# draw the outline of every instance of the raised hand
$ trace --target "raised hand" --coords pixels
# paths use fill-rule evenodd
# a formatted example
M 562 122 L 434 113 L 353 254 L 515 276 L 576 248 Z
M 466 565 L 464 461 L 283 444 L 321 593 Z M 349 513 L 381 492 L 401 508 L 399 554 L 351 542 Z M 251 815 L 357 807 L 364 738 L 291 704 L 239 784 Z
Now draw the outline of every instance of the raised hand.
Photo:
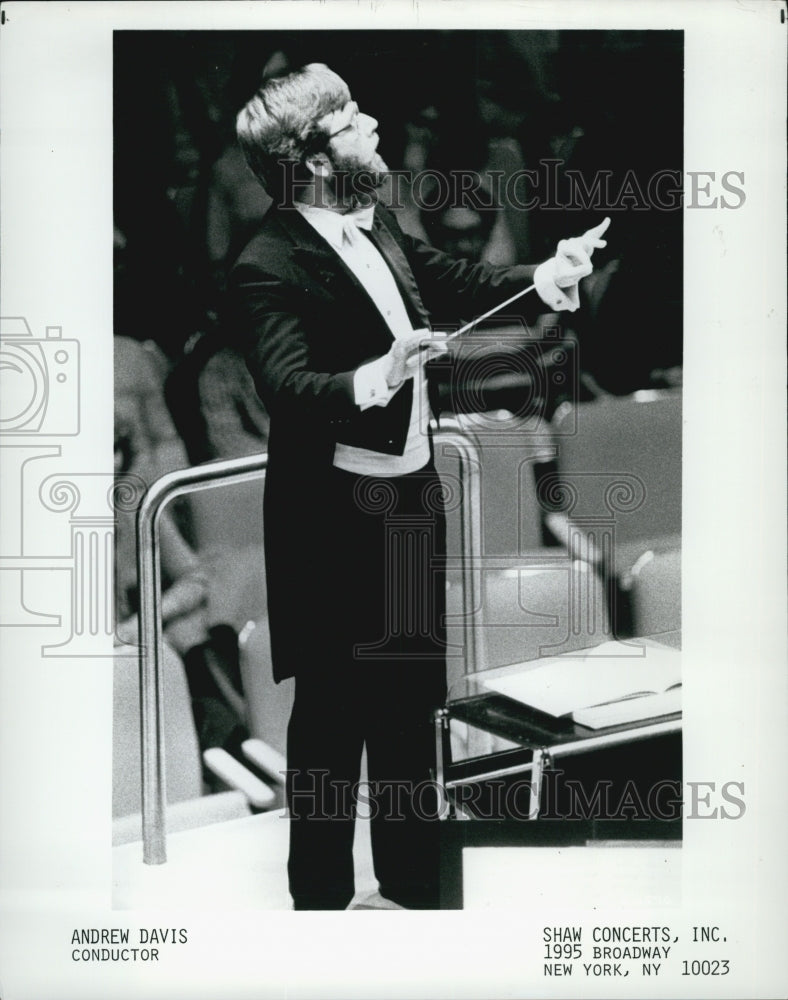
M 595 249 L 605 247 L 608 241 L 600 239 L 610 225 L 610 218 L 606 217 L 600 224 L 587 231 L 581 236 L 559 241 L 557 249 L 554 283 L 560 288 L 568 288 L 574 285 L 582 278 L 592 273 L 593 269 L 591 257 Z
M 600 238 L 607 230 L 611 222 L 610 217 L 606 217 L 603 221 L 595 227 L 588 230 L 579 238 L 582 242 L 584 249 L 590 258 L 595 248 L 603 248 L 607 245 L 607 241 Z

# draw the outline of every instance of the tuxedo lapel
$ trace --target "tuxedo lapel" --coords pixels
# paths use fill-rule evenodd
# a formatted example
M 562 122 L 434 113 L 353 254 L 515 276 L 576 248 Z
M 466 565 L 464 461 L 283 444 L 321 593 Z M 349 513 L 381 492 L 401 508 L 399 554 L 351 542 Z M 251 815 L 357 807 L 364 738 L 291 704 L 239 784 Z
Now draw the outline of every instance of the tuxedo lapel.
M 389 229 L 387 225 L 376 212 L 370 237 L 389 264 L 409 313 L 413 326 L 430 328 L 429 314 L 423 303 L 415 278 L 404 251 Z M 439 423 L 441 407 L 440 393 L 438 383 L 435 378 L 430 377 L 430 369 L 429 364 L 426 369 L 428 377 L 427 383 L 430 406 L 434 417 Z
M 279 212 L 279 221 L 293 244 L 291 252 L 293 261 L 309 272 L 320 286 L 328 291 L 336 298 L 351 301 L 353 295 L 362 296 L 380 322 L 381 330 L 385 331 L 388 341 L 393 339 L 368 292 L 335 250 L 307 221 L 296 209 L 284 209 Z
M 422 301 L 414 275 L 403 251 L 385 224 L 376 213 L 370 234 L 370 238 L 389 265 L 412 321 L 416 327 L 429 327 L 429 315 Z
M 334 297 L 352 302 L 352 294 L 363 296 L 377 322 L 370 328 L 378 330 L 385 341 L 380 341 L 382 352 L 386 350 L 384 343 L 390 343 L 393 337 L 388 327 L 382 319 L 374 302 L 366 290 L 332 247 L 306 220 L 299 211 L 292 209 L 278 210 L 278 220 L 292 246 L 291 253 L 294 262 L 308 271 L 317 283 Z M 415 278 L 402 248 L 376 211 L 370 238 L 389 265 L 414 327 L 429 327 L 429 315 L 422 301 Z M 432 411 L 437 419 L 440 411 L 438 387 L 434 379 L 428 377 L 428 389 Z
M 313 274 L 323 286 L 332 290 L 341 290 L 342 282 L 348 282 L 356 293 L 364 295 L 374 309 L 375 304 L 364 287 L 331 246 L 307 221 L 296 209 L 284 209 L 279 212 L 279 221 L 293 243 L 293 258 Z M 404 252 L 376 213 L 370 238 L 389 266 L 414 326 L 429 326 L 429 315 L 421 299 L 416 282 Z

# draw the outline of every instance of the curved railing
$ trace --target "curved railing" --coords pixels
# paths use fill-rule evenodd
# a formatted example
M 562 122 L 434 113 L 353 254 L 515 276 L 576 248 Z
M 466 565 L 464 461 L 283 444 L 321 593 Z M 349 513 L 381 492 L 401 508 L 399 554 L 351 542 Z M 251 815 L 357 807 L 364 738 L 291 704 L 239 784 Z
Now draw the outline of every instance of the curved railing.
M 264 477 L 267 466 L 267 455 L 260 455 L 214 462 L 169 473 L 154 482 L 144 496 L 137 517 L 137 557 L 139 592 L 139 658 L 141 705 L 142 802 L 143 859 L 146 864 L 166 863 L 165 798 L 163 730 L 163 712 L 161 590 L 159 523 L 164 506 L 177 497 L 204 489 L 251 481 Z M 474 611 L 481 607 L 479 562 L 481 553 L 481 490 L 479 450 L 474 438 L 453 418 L 444 418 L 434 436 L 435 446 L 452 446 L 459 455 L 461 490 L 461 555 L 463 579 L 463 621 L 466 673 L 475 672 L 480 659 L 481 631 L 473 625 Z

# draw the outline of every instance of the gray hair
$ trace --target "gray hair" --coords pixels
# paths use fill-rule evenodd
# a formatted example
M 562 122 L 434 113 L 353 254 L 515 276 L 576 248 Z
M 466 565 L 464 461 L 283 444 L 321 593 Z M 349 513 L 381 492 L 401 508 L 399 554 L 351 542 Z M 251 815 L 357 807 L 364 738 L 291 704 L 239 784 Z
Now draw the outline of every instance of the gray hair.
M 324 147 L 328 139 L 328 133 L 316 123 L 330 112 L 342 108 L 350 99 L 350 92 L 344 81 L 324 64 L 312 63 L 285 76 L 267 80 L 238 114 L 236 122 L 237 137 L 249 165 L 270 195 L 280 194 L 282 186 L 282 160 L 300 166 L 309 154 Z

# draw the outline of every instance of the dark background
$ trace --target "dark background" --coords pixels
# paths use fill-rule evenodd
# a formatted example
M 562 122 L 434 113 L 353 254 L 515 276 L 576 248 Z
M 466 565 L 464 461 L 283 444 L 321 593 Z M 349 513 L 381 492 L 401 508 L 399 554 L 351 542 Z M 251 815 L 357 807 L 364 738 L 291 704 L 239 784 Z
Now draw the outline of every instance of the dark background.
M 380 120 L 381 152 L 391 168 L 403 167 L 407 150 L 419 150 L 427 167 L 438 170 L 483 169 L 500 160 L 534 169 L 542 159 L 558 159 L 590 180 L 600 170 L 612 171 L 611 191 L 616 192 L 628 170 L 635 171 L 643 189 L 656 170 L 682 171 L 683 99 L 683 34 L 658 31 L 340 31 L 178 32 L 115 32 L 115 333 L 155 342 L 176 362 L 194 335 L 222 336 L 220 306 L 224 272 L 264 212 L 266 201 L 238 160 L 234 137 L 234 116 L 259 85 L 264 75 L 323 61 L 346 79 L 359 106 Z M 557 238 L 578 234 L 610 213 L 609 247 L 594 257 L 597 269 L 614 260 L 617 268 L 601 296 L 569 319 L 580 341 L 580 366 L 605 391 L 619 393 L 653 385 L 680 384 L 681 345 L 682 211 L 672 210 L 557 211 L 542 207 L 526 213 L 502 207 L 514 260 L 533 263 L 552 255 Z M 440 217 L 423 211 L 419 221 L 431 241 L 451 248 L 451 234 Z M 479 256 L 493 219 L 482 217 L 469 256 Z M 218 222 L 213 207 L 223 199 L 230 207 Z

